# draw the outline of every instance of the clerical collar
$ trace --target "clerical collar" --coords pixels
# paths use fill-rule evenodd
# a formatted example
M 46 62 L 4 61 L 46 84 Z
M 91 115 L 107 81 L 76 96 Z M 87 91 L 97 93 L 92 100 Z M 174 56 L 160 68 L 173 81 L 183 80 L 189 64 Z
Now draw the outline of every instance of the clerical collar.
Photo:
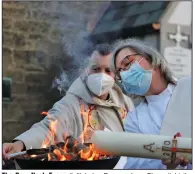
M 175 86 L 176 85 L 170 84 L 168 84 L 167 88 L 158 95 L 153 95 L 147 96 L 145 97 L 148 102 L 156 102 L 156 101 L 161 99 L 166 96 L 172 95 L 173 90 Z

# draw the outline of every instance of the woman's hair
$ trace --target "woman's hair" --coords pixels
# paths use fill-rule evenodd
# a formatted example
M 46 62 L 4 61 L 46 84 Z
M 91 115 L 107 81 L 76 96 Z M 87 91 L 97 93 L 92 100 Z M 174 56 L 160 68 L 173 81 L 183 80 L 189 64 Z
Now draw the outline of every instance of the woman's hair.
M 152 65 L 154 67 L 159 67 L 162 74 L 167 82 L 170 83 L 175 84 L 175 81 L 172 75 L 172 73 L 165 58 L 155 49 L 152 47 L 145 44 L 144 42 L 137 39 L 134 39 L 130 38 L 132 39 L 120 40 L 116 41 L 113 45 L 113 49 L 111 60 L 111 67 L 114 72 L 116 72 L 116 57 L 117 55 L 122 49 L 127 48 L 131 49 L 132 50 L 146 58 Z

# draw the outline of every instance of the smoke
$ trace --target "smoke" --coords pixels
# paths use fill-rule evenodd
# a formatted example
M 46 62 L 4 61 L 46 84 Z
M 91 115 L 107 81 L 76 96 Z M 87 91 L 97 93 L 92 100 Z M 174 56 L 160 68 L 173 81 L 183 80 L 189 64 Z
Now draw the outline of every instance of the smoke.
M 86 31 L 80 31 L 79 33 L 74 36 L 74 38 L 70 38 L 66 35 L 63 36 L 62 40 L 62 44 L 64 49 L 72 59 L 72 63 L 74 64 L 74 68 L 85 68 L 88 61 L 87 57 L 91 54 L 93 48 L 93 44 L 90 40 L 89 37 L 89 33 Z
M 76 6 L 73 8 L 68 9 L 68 6 L 70 2 L 65 2 L 67 3 L 66 10 L 67 20 L 66 20 L 62 17 L 60 18 L 59 25 L 62 36 L 61 43 L 63 50 L 64 53 L 70 57 L 65 62 L 69 61 L 67 66 L 64 64 L 60 65 L 61 72 L 58 78 L 56 76 L 51 87 L 59 89 L 60 93 L 64 94 L 69 87 L 76 78 L 80 75 L 87 65 L 89 60 L 88 59 L 88 58 L 91 53 L 93 49 L 93 44 L 91 40 L 90 39 L 90 33 L 87 29 L 87 22 L 90 15 L 90 13 L 89 12 L 85 12 L 82 8 L 82 6 Z M 74 3 L 73 1 L 72 4 Z
M 90 39 L 90 35 L 91 29 L 90 27 L 94 25 L 98 15 L 105 9 L 100 9 L 108 3 L 102 2 L 66 1 L 57 2 L 59 1 L 53 1 L 49 2 L 44 2 L 49 6 L 53 8 L 51 11 L 50 15 L 53 15 L 53 11 L 56 11 L 55 16 L 57 13 L 58 17 L 54 20 L 51 20 L 50 24 L 52 29 L 58 29 L 60 33 L 60 38 L 53 39 L 58 42 L 59 42 L 60 46 L 58 47 L 51 45 L 47 46 L 49 47 L 44 48 L 45 43 L 41 43 L 41 41 L 38 43 L 42 46 L 39 46 L 41 50 L 47 50 L 52 57 L 44 60 L 44 66 L 48 67 L 50 64 L 54 64 L 58 67 L 59 71 L 55 76 L 51 88 L 57 88 L 60 92 L 63 95 L 67 90 L 72 83 L 84 70 L 88 63 L 88 59 L 91 54 L 93 50 L 94 44 Z M 41 58 L 37 61 L 41 62 Z M 41 53 L 36 53 L 38 55 Z M 37 56 L 37 57 L 43 57 L 41 56 Z
M 59 77 L 55 77 L 55 78 L 52 83 L 52 87 L 50 88 L 56 88 L 60 91 L 60 95 L 64 96 L 63 95 L 65 94 L 66 90 L 69 86 L 69 80 L 68 75 L 64 72 L 66 71 L 61 70 L 61 73 Z
M 67 59 L 67 62 L 65 59 L 63 64 L 58 66 L 60 66 L 60 72 L 61 70 L 59 77 L 55 77 L 54 82 L 53 80 L 52 88 L 57 88 L 60 92 L 61 95 L 64 95 L 67 90 L 74 80 L 80 75 L 87 65 L 89 60 L 88 61 L 88 57 L 91 53 L 92 48 L 93 50 L 93 43 L 88 39 L 90 34 L 86 31 L 81 31 L 73 37 L 70 36 L 65 34 L 62 38 L 62 42 L 61 40 L 63 50 L 70 58 Z

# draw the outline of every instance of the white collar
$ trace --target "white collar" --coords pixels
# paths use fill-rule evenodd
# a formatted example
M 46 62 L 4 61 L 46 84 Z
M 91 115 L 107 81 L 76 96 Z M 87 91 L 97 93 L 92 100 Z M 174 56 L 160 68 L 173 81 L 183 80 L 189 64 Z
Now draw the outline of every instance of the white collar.
M 157 95 L 153 95 L 147 96 L 145 97 L 148 102 L 155 102 L 159 100 L 164 98 L 164 96 L 168 96 L 172 95 L 173 90 L 175 86 L 176 85 L 170 84 L 168 84 L 167 88 L 159 94 Z

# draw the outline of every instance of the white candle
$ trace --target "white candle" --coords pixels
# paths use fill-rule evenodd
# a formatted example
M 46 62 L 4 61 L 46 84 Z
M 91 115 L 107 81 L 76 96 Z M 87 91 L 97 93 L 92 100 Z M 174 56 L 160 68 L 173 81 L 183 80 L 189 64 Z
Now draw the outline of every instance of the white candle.
M 100 152 L 106 154 L 110 154 L 119 156 L 138 157 L 142 158 L 159 159 L 164 159 L 173 158 L 173 159 L 177 156 L 181 155 L 185 156 L 188 160 L 192 160 L 192 138 L 178 137 L 175 140 L 173 136 L 152 135 L 120 132 L 111 132 L 99 131 L 95 131 L 92 137 L 91 141 L 95 146 L 96 149 Z
M 8 158 L 12 158 L 18 156 L 20 156 L 26 154 L 26 151 L 22 151 L 24 152 L 19 152 L 11 154 L 8 154 Z

